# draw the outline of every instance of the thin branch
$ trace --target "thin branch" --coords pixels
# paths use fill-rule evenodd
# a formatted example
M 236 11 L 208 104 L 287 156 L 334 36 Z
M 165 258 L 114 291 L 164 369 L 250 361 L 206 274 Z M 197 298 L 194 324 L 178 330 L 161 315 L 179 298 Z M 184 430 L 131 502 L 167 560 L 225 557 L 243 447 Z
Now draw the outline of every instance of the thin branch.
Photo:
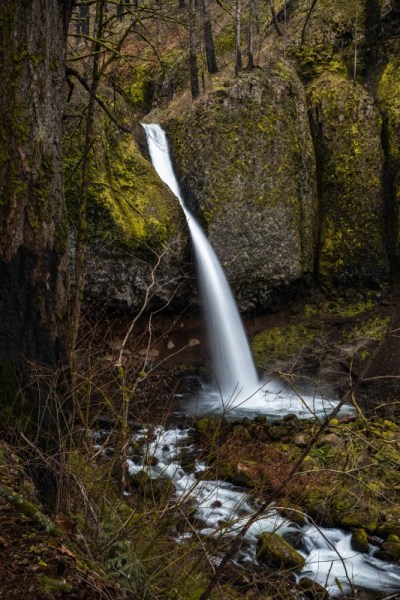
M 110 119 L 119 129 L 125 133 L 131 133 L 131 130 L 120 123 L 116 118 L 109 110 L 105 104 L 92 90 L 90 86 L 84 77 L 76 70 L 70 67 L 66 67 L 66 72 L 67 80 L 69 76 L 74 76 L 82 85 L 96 101 L 99 105 L 104 111 Z

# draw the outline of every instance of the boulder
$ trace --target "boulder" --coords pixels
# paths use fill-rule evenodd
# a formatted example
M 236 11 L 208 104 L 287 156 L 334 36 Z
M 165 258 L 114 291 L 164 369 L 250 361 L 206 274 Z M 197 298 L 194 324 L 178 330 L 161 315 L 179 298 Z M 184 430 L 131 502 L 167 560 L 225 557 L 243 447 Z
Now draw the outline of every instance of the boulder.
M 285 541 L 278 535 L 274 533 L 263 533 L 259 538 L 257 545 L 257 559 L 263 562 L 268 563 L 279 569 L 292 570 L 297 571 L 302 569 L 305 564 L 305 559 Z
M 225 270 L 241 308 L 247 310 L 267 307 L 271 302 L 271 290 L 283 288 L 294 282 L 307 278 L 312 274 L 317 225 L 316 185 L 314 152 L 309 125 L 304 88 L 291 64 L 283 58 L 272 62 L 264 69 L 241 74 L 207 96 L 200 99 L 187 110 L 164 119 L 175 164 L 187 202 L 203 222 L 209 238 Z

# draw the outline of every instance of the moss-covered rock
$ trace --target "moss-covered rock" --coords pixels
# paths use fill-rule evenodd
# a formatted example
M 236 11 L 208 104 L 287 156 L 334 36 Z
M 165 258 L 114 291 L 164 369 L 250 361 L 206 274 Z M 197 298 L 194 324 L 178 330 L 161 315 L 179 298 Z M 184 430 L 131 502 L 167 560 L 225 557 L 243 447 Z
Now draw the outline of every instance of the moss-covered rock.
M 305 564 L 305 559 L 284 540 L 278 535 L 274 533 L 263 533 L 259 538 L 257 545 L 257 558 L 261 561 L 270 564 L 279 569 L 296 570 L 294 571 L 301 570 Z
M 373 99 L 365 88 L 342 75 L 329 72 L 321 75 L 308 87 L 320 174 L 320 224 L 318 262 L 319 279 L 323 281 L 345 283 L 357 281 L 377 284 L 388 276 L 388 261 L 385 244 L 384 227 L 383 167 L 384 159 L 381 143 L 381 119 Z
M 188 237 L 186 223 L 178 201 L 158 177 L 149 161 L 141 154 L 133 135 L 119 133 L 111 126 L 99 121 L 97 125 L 97 137 L 93 149 L 93 159 L 91 163 L 87 215 L 87 240 L 85 278 L 85 293 L 87 300 L 123 307 L 140 308 L 147 289 L 152 283 L 152 270 L 158 262 L 153 288 L 156 292 L 153 301 L 157 303 L 167 303 L 185 283 L 185 276 L 182 267 Z M 75 178 L 72 173 L 77 167 L 79 159 L 75 149 L 67 144 L 66 168 L 67 196 L 71 222 L 74 227 L 78 218 L 80 198 L 80 172 L 78 167 Z M 74 241 L 72 237 L 71 242 L 71 253 L 73 257 Z
M 362 553 L 368 552 L 369 546 L 367 532 L 363 529 L 355 529 L 352 534 L 351 539 L 351 545 L 353 549 L 359 552 L 364 552 Z
M 247 309 L 268 306 L 271 290 L 308 277 L 312 273 L 316 231 L 316 196 L 314 152 L 308 122 L 304 90 L 291 64 L 282 59 L 270 63 L 266 69 L 242 75 L 226 84 L 181 114 L 164 118 L 175 162 L 188 203 L 200 214 L 207 228 L 209 237 L 222 263 L 242 307 Z

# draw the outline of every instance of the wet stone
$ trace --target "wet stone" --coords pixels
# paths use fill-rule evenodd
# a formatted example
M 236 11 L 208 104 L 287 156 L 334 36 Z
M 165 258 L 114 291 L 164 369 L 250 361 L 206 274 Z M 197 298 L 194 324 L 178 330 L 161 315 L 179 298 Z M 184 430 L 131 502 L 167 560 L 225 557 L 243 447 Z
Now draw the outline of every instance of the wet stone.
M 273 533 L 263 533 L 259 538 L 257 545 L 257 556 L 258 560 L 268 563 L 279 569 L 301 570 L 305 564 L 305 559 L 289 544 L 279 536 Z
M 354 550 L 365 553 L 368 552 L 369 547 L 369 543 L 367 534 L 364 529 L 355 529 L 352 534 L 351 539 L 351 545 Z

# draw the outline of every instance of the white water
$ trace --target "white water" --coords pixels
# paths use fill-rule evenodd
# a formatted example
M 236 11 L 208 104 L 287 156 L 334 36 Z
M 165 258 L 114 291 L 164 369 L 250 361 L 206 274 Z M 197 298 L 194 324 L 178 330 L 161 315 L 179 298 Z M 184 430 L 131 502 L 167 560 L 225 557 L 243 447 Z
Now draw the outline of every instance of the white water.
M 225 275 L 213 249 L 201 228 L 184 203 L 172 166 L 165 133 L 158 124 L 143 125 L 146 132 L 151 159 L 154 167 L 161 179 L 167 184 L 178 199 L 186 216 L 196 256 L 199 283 L 204 305 L 205 316 L 211 348 L 216 383 L 224 400 L 231 398 L 242 400 L 254 394 L 260 387 L 258 378 L 240 316 Z
M 298 552 L 306 558 L 306 565 L 299 574 L 299 578 L 308 577 L 326 587 L 333 598 L 352 592 L 352 586 L 391 594 L 400 591 L 400 565 L 373 558 L 374 549 L 371 545 L 368 553 L 356 552 L 351 546 L 351 534 L 336 528 L 317 527 L 311 523 L 301 527 L 281 516 L 278 507 L 272 506 L 247 531 L 240 550 L 235 560 L 239 564 L 256 562 L 256 549 L 258 537 L 264 532 L 274 532 L 284 537 L 294 535 L 299 539 Z M 239 532 L 256 508 L 245 491 L 224 481 L 203 479 L 202 474 L 207 465 L 196 461 L 195 473 L 186 473 L 179 461 L 180 452 L 185 448 L 186 454 L 192 450 L 190 431 L 158 427 L 153 431 L 144 429 L 136 433 L 134 437 L 136 443 L 142 444 L 141 455 L 127 460 L 130 474 L 145 471 L 152 479 L 167 478 L 173 482 L 177 501 L 181 506 L 186 500 L 191 507 L 195 501 L 198 532 L 203 536 L 230 538 Z M 178 536 L 178 540 L 183 541 L 193 536 L 193 526 L 188 531 Z M 145 465 L 149 457 L 155 457 L 157 465 L 149 467 Z
M 165 133 L 158 124 L 143 124 L 146 134 L 152 163 L 160 178 L 167 184 L 178 199 L 186 216 L 196 256 L 200 288 L 203 300 L 205 317 L 211 348 L 216 387 L 211 388 L 204 386 L 200 393 L 189 403 L 186 396 L 181 408 L 187 414 L 200 413 L 223 413 L 228 416 L 251 416 L 261 413 L 273 418 L 289 413 L 294 413 L 300 418 L 325 418 L 337 404 L 336 400 L 327 399 L 315 393 L 307 394 L 290 389 L 278 380 L 260 381 L 257 375 L 249 346 L 235 301 L 223 270 L 210 243 L 199 225 L 185 205 L 171 162 L 168 145 Z M 342 409 L 341 414 L 352 413 L 353 409 L 349 406 Z

